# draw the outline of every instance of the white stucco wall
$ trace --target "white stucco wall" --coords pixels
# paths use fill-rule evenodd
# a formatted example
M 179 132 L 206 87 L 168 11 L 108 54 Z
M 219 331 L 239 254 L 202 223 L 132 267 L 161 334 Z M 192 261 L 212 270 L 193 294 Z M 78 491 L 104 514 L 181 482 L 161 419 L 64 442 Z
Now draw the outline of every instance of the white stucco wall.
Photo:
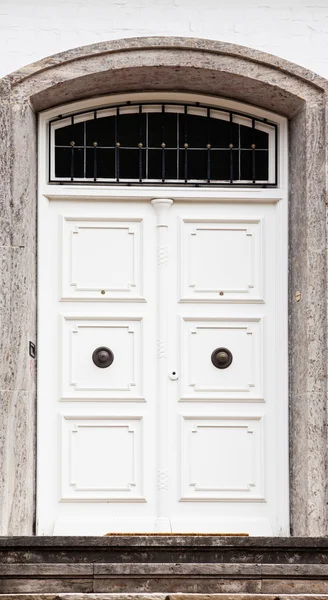
M 122 37 L 170 35 L 210 38 L 248 46 L 274 54 L 304 66 L 328 78 L 328 0 L 4 0 L 0 1 L 0 77 L 29 63 L 50 55 L 75 47 Z

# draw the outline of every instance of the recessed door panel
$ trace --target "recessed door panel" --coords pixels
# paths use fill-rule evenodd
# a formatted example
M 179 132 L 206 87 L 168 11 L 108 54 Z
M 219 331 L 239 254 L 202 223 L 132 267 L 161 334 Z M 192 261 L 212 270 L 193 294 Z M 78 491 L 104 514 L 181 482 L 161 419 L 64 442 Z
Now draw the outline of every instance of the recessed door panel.
M 142 400 L 142 326 L 141 319 L 98 318 L 79 318 L 65 316 L 62 321 L 62 399 L 73 399 Z M 110 356 L 110 365 L 97 363 L 97 355 L 103 348 Z
M 62 416 L 62 500 L 71 501 L 105 500 L 120 501 L 140 501 L 144 500 L 142 496 L 142 418 L 79 417 L 69 416 Z
M 64 217 L 62 223 L 62 300 L 119 300 L 124 301 L 142 299 L 142 220 L 121 220 L 105 218 L 81 219 L 70 217 Z
M 262 271 L 263 257 L 262 238 L 263 220 L 207 219 L 181 219 L 181 292 L 183 301 L 202 302 L 246 302 L 263 301 L 263 280 Z
M 182 495 L 181 500 L 194 501 L 263 500 L 263 485 L 262 470 L 263 458 L 262 435 L 262 420 L 260 416 L 241 416 L 237 418 L 230 416 L 205 418 L 184 416 L 182 420 L 182 460 L 181 467 Z
M 262 387 L 262 325 L 260 317 L 248 320 L 236 319 L 201 319 L 194 317 L 183 318 L 182 325 L 182 343 L 181 358 L 182 362 L 181 375 L 182 399 L 222 401 L 244 400 L 263 400 Z M 228 361 L 220 363 L 215 359 L 220 353 L 227 356 Z

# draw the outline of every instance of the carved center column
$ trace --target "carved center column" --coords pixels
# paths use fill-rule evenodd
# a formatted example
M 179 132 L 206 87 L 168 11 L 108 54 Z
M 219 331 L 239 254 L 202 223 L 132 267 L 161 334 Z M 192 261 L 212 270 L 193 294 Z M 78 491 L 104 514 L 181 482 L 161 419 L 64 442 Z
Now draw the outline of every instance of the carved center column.
M 171 532 L 171 527 L 168 512 L 168 399 L 168 367 L 167 346 L 168 324 L 168 211 L 173 203 L 172 199 L 153 199 L 152 203 L 157 215 L 157 340 L 157 355 L 158 359 L 157 374 L 157 442 L 158 462 L 157 481 L 158 499 L 156 527 L 157 532 Z

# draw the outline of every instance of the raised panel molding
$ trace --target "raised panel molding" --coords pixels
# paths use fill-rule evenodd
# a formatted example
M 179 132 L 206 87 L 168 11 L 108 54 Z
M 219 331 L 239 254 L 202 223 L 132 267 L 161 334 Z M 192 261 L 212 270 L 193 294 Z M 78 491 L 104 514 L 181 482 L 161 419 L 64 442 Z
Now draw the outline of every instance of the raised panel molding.
M 138 317 L 125 318 L 103 317 L 63 316 L 62 321 L 61 349 L 60 354 L 62 363 L 61 372 L 61 400 L 144 400 L 142 389 L 142 371 L 143 367 L 142 352 L 142 319 Z M 103 346 L 107 347 L 114 353 L 114 362 L 107 368 L 99 368 L 93 363 L 92 356 L 94 349 Z
M 181 283 L 180 302 L 263 302 L 263 246 L 262 241 L 264 218 L 258 219 L 181 219 L 181 250 L 180 279 Z
M 253 401 L 263 401 L 262 318 L 238 319 L 228 319 L 223 318 L 213 319 L 187 317 L 182 319 L 182 341 L 181 358 L 182 362 L 181 377 L 181 400 L 190 400 L 231 401 L 236 400 Z M 219 347 L 224 347 L 230 350 L 233 357 L 232 363 L 227 369 L 218 369 L 212 364 L 211 357 L 213 351 Z
M 225 416 L 206 417 L 182 416 L 182 422 L 181 501 L 187 501 L 264 501 L 262 430 L 263 415 L 237 415 Z
M 142 293 L 143 266 L 142 261 L 142 219 L 125 219 L 81 217 L 72 217 L 64 216 L 62 220 L 62 240 L 61 271 L 62 287 L 61 300 L 76 300 L 117 301 L 144 300 Z
M 62 501 L 145 501 L 142 494 L 142 417 L 75 416 L 67 415 L 61 415 L 62 441 Z

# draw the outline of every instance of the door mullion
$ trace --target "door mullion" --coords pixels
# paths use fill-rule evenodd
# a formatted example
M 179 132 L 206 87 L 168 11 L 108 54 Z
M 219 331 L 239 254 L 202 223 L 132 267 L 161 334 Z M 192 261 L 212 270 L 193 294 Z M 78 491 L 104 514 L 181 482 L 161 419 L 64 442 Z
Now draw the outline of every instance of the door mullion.
M 167 355 L 168 311 L 168 212 L 173 202 L 171 199 L 155 199 L 151 201 L 157 216 L 157 261 L 158 265 L 157 274 L 157 364 L 157 443 L 158 459 L 157 480 L 158 500 L 157 508 L 156 531 L 167 532 L 171 531 L 168 509 L 168 389 L 168 359 Z

